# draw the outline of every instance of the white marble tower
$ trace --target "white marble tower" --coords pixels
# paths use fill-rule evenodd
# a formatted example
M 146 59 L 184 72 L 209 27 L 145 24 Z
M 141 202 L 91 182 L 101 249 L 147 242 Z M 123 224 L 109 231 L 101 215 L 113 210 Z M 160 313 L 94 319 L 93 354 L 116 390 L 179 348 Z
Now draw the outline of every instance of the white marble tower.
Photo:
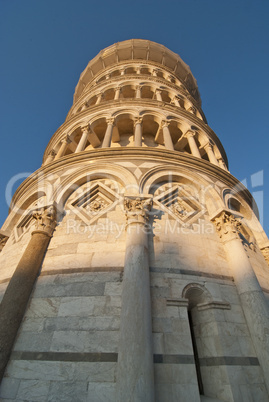
M 74 94 L 74 101 L 65 121 L 52 137 L 45 151 L 42 166 L 20 185 L 13 198 L 9 214 L 0 232 L 0 288 L 2 301 L 0 307 L 0 367 L 1 379 L 0 396 L 3 401 L 179 402 L 195 401 L 269 401 L 269 241 L 258 220 L 258 212 L 251 194 L 228 170 L 228 161 L 220 140 L 208 125 L 201 107 L 201 101 L 196 82 L 189 68 L 178 55 L 161 45 L 150 41 L 133 39 L 115 44 L 101 51 L 88 65 L 81 75 Z

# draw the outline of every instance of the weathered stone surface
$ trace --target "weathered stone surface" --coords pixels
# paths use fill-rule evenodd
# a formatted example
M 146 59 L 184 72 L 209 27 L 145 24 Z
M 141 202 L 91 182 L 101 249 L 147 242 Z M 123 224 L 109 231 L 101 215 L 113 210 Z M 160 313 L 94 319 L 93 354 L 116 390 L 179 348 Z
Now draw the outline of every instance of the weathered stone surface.
M 229 402 L 268 401 L 269 391 L 267 353 L 269 346 L 266 338 L 269 306 L 262 294 L 269 295 L 268 266 L 260 250 L 267 251 L 269 242 L 251 207 L 254 203 L 248 191 L 228 172 L 226 156 L 219 139 L 205 122 L 196 83 L 189 69 L 178 56 L 161 46 L 150 41 L 132 40 L 114 45 L 94 59 L 82 74 L 75 92 L 74 103 L 63 124 L 52 137 L 44 154 L 43 166 L 20 186 L 13 199 L 13 206 L 0 234 L 0 295 L 6 307 L 0 331 L 16 322 L 16 342 L 8 348 L 11 354 L 0 390 L 0 398 L 4 401 L 91 401 L 132 402 L 225 401 Z M 30 245 L 34 213 L 40 231 L 53 228 L 45 207 L 57 201 L 57 225 L 46 251 L 38 252 L 36 247 Z M 26 271 L 32 266 L 36 256 L 35 275 L 25 293 L 25 275 L 21 275 L 9 297 L 7 285 L 16 279 L 16 269 L 25 252 L 30 257 L 24 267 Z M 191 334 L 195 338 L 204 394 L 199 393 Z M 17 296 L 27 294 L 23 308 Z M 14 309 L 20 309 L 20 320 L 14 314 Z M 9 340 L 12 331 L 8 330 L 5 336 Z

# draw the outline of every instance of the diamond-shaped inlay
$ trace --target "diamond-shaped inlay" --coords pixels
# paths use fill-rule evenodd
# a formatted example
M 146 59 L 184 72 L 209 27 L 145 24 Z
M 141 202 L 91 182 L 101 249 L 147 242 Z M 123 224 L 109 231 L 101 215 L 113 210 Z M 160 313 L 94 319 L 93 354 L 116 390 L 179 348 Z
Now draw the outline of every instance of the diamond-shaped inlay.
M 201 208 L 200 203 L 196 200 L 194 196 L 187 191 L 183 186 L 170 184 L 169 189 L 165 191 L 161 192 L 161 188 L 157 190 L 158 196 L 154 197 L 154 201 L 161 209 L 165 211 L 175 219 L 179 220 L 183 224 L 191 224 L 201 216 L 204 211 Z M 165 190 L 165 188 L 162 189 Z
M 70 197 L 67 207 L 85 222 L 85 223 L 90 224 L 97 219 L 102 215 L 112 209 L 119 200 L 119 195 L 106 185 L 100 181 L 88 185 L 80 188 Z

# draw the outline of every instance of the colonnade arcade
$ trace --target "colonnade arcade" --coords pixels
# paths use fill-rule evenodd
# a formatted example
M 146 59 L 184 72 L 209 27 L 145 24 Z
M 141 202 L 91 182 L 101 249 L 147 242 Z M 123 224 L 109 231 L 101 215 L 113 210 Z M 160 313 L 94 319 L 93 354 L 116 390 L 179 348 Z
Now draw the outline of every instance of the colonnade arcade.
M 224 169 L 227 169 L 223 158 L 218 148 L 211 138 L 204 132 L 200 129 L 176 118 L 166 118 L 153 112 L 142 112 L 136 115 L 133 113 L 123 111 L 108 117 L 99 117 L 91 122 L 83 122 L 70 133 L 64 133 L 61 139 L 50 152 L 46 160 L 46 164 L 65 156 L 74 153 L 91 150 L 95 148 L 101 148 L 129 146 L 142 147 L 153 147 L 164 148 L 190 154 L 195 157 L 206 160 Z
M 117 82 L 113 85 L 110 81 L 110 85 L 102 86 L 102 90 L 98 91 L 95 87 L 94 95 L 92 92 L 90 97 L 84 96 L 82 103 L 80 99 L 80 106 L 75 109 L 72 113 L 74 114 L 101 103 L 109 101 L 116 101 L 122 99 L 130 99 L 134 100 L 137 99 L 141 100 L 145 99 L 168 103 L 185 110 L 193 114 L 202 120 L 202 117 L 198 109 L 184 94 L 185 90 L 172 88 L 168 88 L 167 86 L 161 86 L 157 83 L 141 82 L 138 83 L 133 81 L 123 82 Z

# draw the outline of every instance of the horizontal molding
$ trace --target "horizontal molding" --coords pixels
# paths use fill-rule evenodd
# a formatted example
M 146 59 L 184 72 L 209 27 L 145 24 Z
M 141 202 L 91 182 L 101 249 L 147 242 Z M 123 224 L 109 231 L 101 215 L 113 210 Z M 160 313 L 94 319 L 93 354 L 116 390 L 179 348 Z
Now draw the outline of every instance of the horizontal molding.
M 166 273 L 183 275 L 187 275 L 204 277 L 223 280 L 234 281 L 233 277 L 231 276 L 221 275 L 217 274 L 213 274 L 200 271 L 188 270 L 176 268 L 162 268 L 150 267 L 150 272 L 161 273 Z
M 193 355 L 186 355 L 168 354 L 154 354 L 153 359 L 154 363 L 173 364 L 193 364 L 195 363 Z
M 118 353 L 89 353 L 67 352 L 41 352 L 19 351 L 14 351 L 11 356 L 11 360 L 43 361 L 80 362 L 117 362 L 118 358 Z M 218 357 L 208 357 L 199 359 L 200 365 L 203 366 L 219 366 L 223 365 L 230 366 L 259 366 L 259 360 L 255 357 L 248 357 L 226 356 L 220 356 Z M 195 363 L 193 355 L 165 354 L 153 354 L 153 362 L 156 364 L 193 364 Z
M 259 362 L 257 358 L 255 357 L 247 357 L 227 356 L 221 356 L 219 357 L 211 357 L 201 358 L 199 359 L 200 365 L 201 366 L 223 366 L 221 365 L 230 366 L 259 366 Z
M 54 361 L 77 362 L 117 362 L 118 353 L 94 353 L 62 352 L 32 352 L 28 351 L 22 352 L 18 351 L 14 351 L 11 355 L 11 360 L 46 361 Z
M 124 268 L 125 267 L 88 267 L 84 268 L 77 268 L 63 269 L 47 270 L 41 271 L 40 276 L 54 275 L 63 274 L 85 273 L 89 273 L 94 272 L 94 273 L 99 272 L 123 272 Z

